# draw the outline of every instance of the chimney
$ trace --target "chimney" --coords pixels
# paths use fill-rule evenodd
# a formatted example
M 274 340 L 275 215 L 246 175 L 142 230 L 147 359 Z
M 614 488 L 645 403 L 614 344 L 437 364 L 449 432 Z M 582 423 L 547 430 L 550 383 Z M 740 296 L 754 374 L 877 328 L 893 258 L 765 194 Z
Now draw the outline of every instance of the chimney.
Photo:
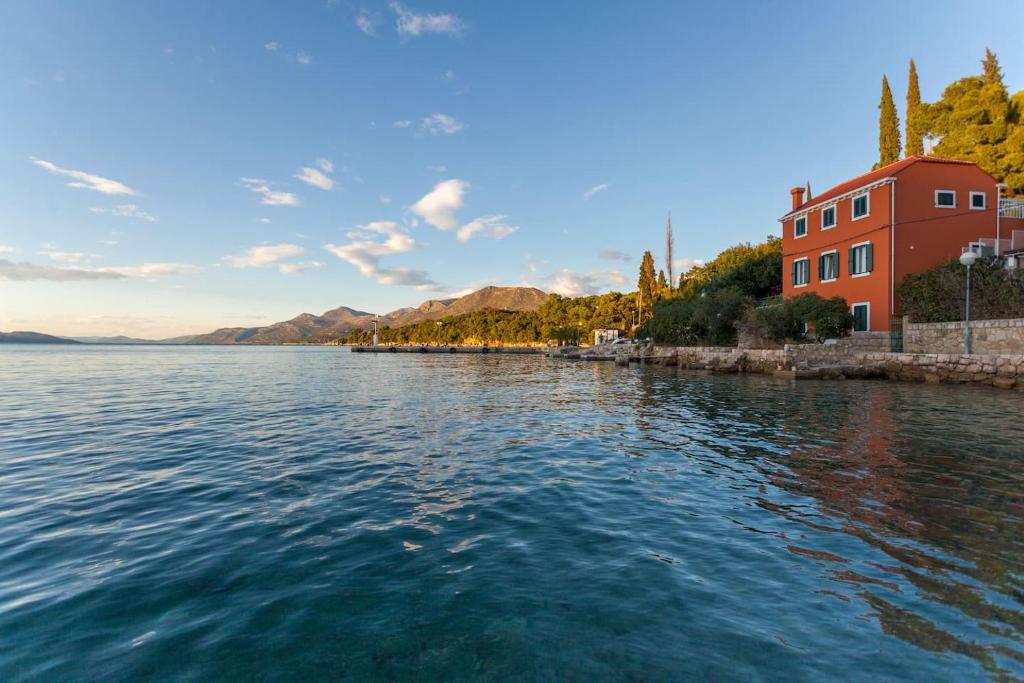
M 803 196 L 806 188 L 800 187 L 795 187 L 791 189 L 792 201 L 792 209 L 797 209 L 804 203 Z

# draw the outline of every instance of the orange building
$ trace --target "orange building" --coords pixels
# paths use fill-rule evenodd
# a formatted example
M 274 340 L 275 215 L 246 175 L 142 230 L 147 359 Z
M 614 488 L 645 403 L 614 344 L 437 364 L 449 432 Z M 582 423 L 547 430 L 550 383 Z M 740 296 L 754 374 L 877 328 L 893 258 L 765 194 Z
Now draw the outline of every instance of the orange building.
M 994 178 L 973 163 L 932 157 L 910 157 L 837 185 L 812 199 L 804 200 L 804 188 L 792 188 L 792 210 L 781 218 L 783 237 L 783 296 L 787 298 L 810 291 L 825 297 L 841 296 L 850 304 L 855 320 L 854 331 L 888 331 L 891 317 L 902 315 L 896 289 L 906 274 L 931 268 L 970 249 L 1004 254 L 1016 248 L 1024 248 L 1024 220 L 998 211 L 1001 189 Z M 1015 200 L 1001 200 L 1004 207 Z

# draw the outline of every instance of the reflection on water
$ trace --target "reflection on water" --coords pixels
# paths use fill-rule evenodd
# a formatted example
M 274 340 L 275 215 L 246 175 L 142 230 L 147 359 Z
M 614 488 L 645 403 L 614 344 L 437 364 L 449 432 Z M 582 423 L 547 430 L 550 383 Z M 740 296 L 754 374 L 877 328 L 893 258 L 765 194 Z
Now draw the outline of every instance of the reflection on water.
M 983 389 L 862 382 L 799 382 L 495 356 L 362 356 L 327 348 L 35 348 L 0 348 L 0 679 L 33 680 L 400 678 L 405 679 L 910 679 L 1024 678 L 1024 448 L 1019 430 L 1024 394 Z

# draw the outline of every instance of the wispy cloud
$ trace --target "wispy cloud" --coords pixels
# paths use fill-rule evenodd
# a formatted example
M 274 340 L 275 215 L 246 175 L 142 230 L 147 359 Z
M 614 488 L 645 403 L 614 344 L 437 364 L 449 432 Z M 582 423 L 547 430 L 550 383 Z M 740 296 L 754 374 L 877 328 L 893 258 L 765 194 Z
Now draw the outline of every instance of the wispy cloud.
M 632 256 L 624 252 L 616 250 L 607 250 L 607 249 L 599 252 L 598 256 L 603 260 L 629 262 L 632 260 Z
M 423 118 L 420 125 L 421 132 L 425 132 L 435 136 L 440 135 L 451 135 L 459 132 L 464 129 L 464 124 L 449 115 L 441 113 L 435 113 L 431 115 Z
M 456 15 L 447 13 L 441 14 L 418 13 L 408 9 L 398 2 L 391 2 L 390 7 L 396 14 L 396 30 L 402 40 L 427 34 L 444 34 L 454 36 L 461 34 L 465 27 L 463 20 Z
M 249 248 L 240 255 L 231 255 L 223 257 L 223 261 L 236 268 L 260 268 L 276 264 L 286 259 L 303 254 L 306 250 L 301 246 L 290 244 L 279 244 L 273 245 L 265 244 Z
M 277 41 L 270 41 L 263 45 L 264 49 L 268 52 L 278 55 L 289 63 L 297 63 L 304 66 L 310 65 L 313 61 L 313 56 L 301 49 L 294 53 L 286 52 L 282 49 L 282 44 Z
M 413 286 L 421 289 L 432 289 L 438 285 L 425 271 L 404 268 L 383 267 L 380 263 L 382 258 L 415 250 L 418 246 L 414 239 L 398 223 L 390 221 L 376 221 L 363 226 L 347 234 L 351 242 L 343 245 L 325 244 L 324 248 L 339 258 L 356 267 L 364 276 L 375 279 L 379 284 Z
M 283 263 L 278 266 L 279 271 L 283 273 L 290 274 L 300 273 L 306 270 L 314 269 L 322 267 L 323 263 L 316 261 L 300 261 L 302 262 Z
M 196 274 L 199 270 L 198 266 L 175 263 L 145 263 L 138 266 L 117 267 L 96 269 L 100 272 L 114 273 L 131 278 L 147 278 L 164 277 Z
M 14 247 L 6 245 L 0 245 L 0 255 L 7 255 L 17 253 L 18 249 Z
M 444 80 L 451 82 L 457 80 L 457 76 L 454 70 L 448 68 L 444 74 Z
M 100 268 L 61 267 L 42 265 L 25 262 L 17 263 L 7 260 L 0 260 L 0 281 L 48 281 L 59 282 L 93 280 L 111 280 L 129 278 L 147 278 L 193 274 L 199 269 L 195 266 L 175 263 L 147 263 L 137 266 Z
M 518 230 L 518 226 L 512 225 L 506 222 L 507 215 L 491 215 L 479 217 L 460 227 L 456 233 L 456 237 L 459 242 L 464 243 L 471 239 L 476 233 L 498 240 L 505 238 Z
M 90 255 L 80 252 L 72 252 L 49 250 L 39 251 L 38 253 L 47 257 L 54 261 L 66 263 L 78 263 L 86 259 Z
M 364 10 L 356 16 L 355 24 L 359 29 L 360 31 L 369 36 L 376 37 L 377 33 L 377 20 L 368 12 Z
M 412 120 L 398 120 L 393 123 L 394 128 L 409 128 L 412 124 Z
M 441 230 L 449 230 L 458 226 L 454 213 L 463 206 L 463 194 L 470 185 L 467 181 L 456 179 L 450 179 L 439 183 L 411 207 L 412 212 L 419 216 L 426 222 Z
M 608 183 L 603 183 L 590 188 L 583 193 L 583 197 L 585 200 L 590 198 L 599 193 L 607 189 L 611 185 Z
M 333 162 L 322 158 L 317 160 L 316 167 L 302 167 L 295 176 L 299 180 L 317 188 L 328 191 L 334 187 L 335 181 L 327 175 L 334 171 Z
M 690 270 L 691 268 L 704 265 L 704 261 L 700 259 L 688 258 L 681 258 L 673 261 L 673 267 L 676 273 L 681 274 Z
M 611 290 L 628 284 L 628 278 L 617 270 L 612 270 L 589 272 L 580 272 L 568 269 L 562 269 L 539 278 L 539 282 L 532 284 L 543 289 L 557 293 L 563 296 L 587 296 Z M 527 283 L 537 277 L 535 269 L 531 269 L 531 274 L 527 279 Z
M 154 215 L 140 209 L 137 205 L 131 204 L 117 205 L 111 209 L 99 207 L 91 207 L 90 211 L 97 214 L 107 214 L 122 217 L 134 218 L 148 222 L 157 222 L 158 218 Z
M 240 179 L 240 183 L 245 187 L 262 197 L 260 203 L 264 205 L 277 206 L 297 206 L 301 203 L 297 196 L 289 192 L 277 191 L 271 189 L 268 182 L 262 179 L 245 177 Z
M 30 157 L 31 162 L 52 174 L 70 178 L 73 180 L 67 183 L 68 187 L 87 189 L 109 195 L 138 195 L 136 191 L 120 182 L 85 172 L 81 171 L 62 168 L 49 161 Z

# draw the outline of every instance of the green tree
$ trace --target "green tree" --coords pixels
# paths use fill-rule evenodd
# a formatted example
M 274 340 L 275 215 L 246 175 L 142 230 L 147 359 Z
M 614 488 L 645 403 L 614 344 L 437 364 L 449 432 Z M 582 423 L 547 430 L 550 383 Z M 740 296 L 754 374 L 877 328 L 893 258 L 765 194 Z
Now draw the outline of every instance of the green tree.
M 1002 72 L 995 54 L 988 48 L 985 49 L 985 57 L 982 61 L 983 71 L 983 76 L 987 84 L 994 84 L 1003 85 Z
M 653 305 L 657 288 L 657 283 L 653 257 L 650 251 L 645 251 L 641 262 L 638 282 L 639 306 L 641 317 L 647 312 L 648 316 L 653 309 Z
M 664 270 L 660 270 L 658 274 L 657 285 L 657 297 L 659 299 L 668 295 L 670 290 L 668 280 Z
M 923 106 L 926 132 L 940 139 L 933 152 L 938 156 L 975 162 L 998 180 L 1007 184 L 1011 195 L 1024 194 L 1024 132 L 1020 106 L 1024 101 L 1024 96 L 1021 92 L 1011 98 L 1002 80 L 1000 69 L 995 55 L 988 51 L 983 62 L 984 74 L 962 78 L 946 87 L 940 99 L 936 102 Z
M 923 141 L 924 132 L 921 128 L 921 99 L 919 83 L 915 62 L 911 59 L 909 65 L 908 87 L 906 98 L 906 114 L 905 128 L 906 132 L 905 143 L 905 157 L 920 156 L 924 154 Z
M 886 76 L 883 76 L 882 85 L 882 93 L 879 108 L 880 112 L 879 125 L 879 161 L 876 168 L 888 165 L 896 161 L 900 158 L 901 145 L 900 140 L 899 121 L 891 90 Z

